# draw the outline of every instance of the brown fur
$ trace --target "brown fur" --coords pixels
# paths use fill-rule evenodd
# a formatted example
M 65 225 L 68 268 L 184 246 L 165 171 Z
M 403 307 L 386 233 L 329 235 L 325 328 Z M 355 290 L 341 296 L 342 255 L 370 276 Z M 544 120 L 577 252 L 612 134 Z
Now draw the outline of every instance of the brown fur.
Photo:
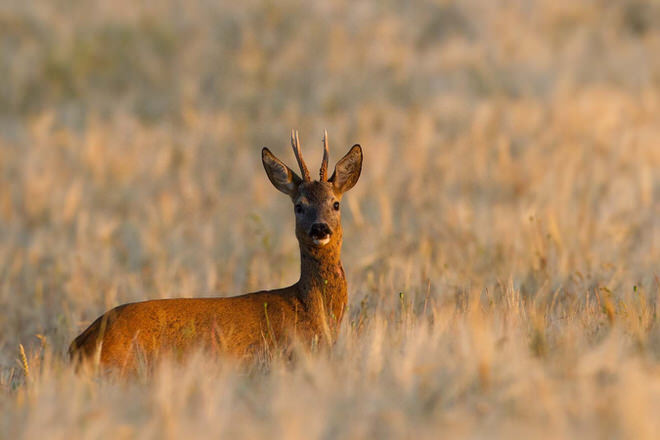
M 194 349 L 202 349 L 232 356 L 241 359 L 251 359 L 274 347 L 287 346 L 294 338 L 308 345 L 316 342 L 330 344 L 335 340 L 347 301 L 347 285 L 340 259 L 342 232 L 339 213 L 332 205 L 357 181 L 361 168 L 362 153 L 357 145 L 335 167 L 335 175 L 328 181 L 304 181 L 265 149 L 262 154 L 267 173 L 276 187 L 291 196 L 294 204 L 306 204 L 305 214 L 296 215 L 296 235 L 299 241 L 301 258 L 301 276 L 296 284 L 282 289 L 256 292 L 228 298 L 167 299 L 124 304 L 107 312 L 97 319 L 70 344 L 69 353 L 75 362 L 95 361 L 102 369 L 115 369 L 123 372 L 134 371 L 143 360 L 149 363 L 165 355 L 177 357 L 183 356 Z M 320 247 L 314 245 L 309 232 L 310 225 L 322 221 L 331 228 L 330 243 Z M 357 158 L 360 162 L 356 172 L 355 166 L 339 166 Z M 343 168 L 351 169 L 352 176 L 343 176 Z

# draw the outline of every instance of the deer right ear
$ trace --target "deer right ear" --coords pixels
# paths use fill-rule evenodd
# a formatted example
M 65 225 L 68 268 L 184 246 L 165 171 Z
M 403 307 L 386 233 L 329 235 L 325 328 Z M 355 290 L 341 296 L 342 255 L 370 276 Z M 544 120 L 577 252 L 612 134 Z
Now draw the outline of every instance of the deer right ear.
M 355 144 L 349 151 L 335 166 L 335 171 L 328 181 L 332 183 L 334 188 L 337 193 L 342 194 L 352 188 L 357 182 L 361 173 L 363 156 L 361 148 L 359 144 Z
M 272 154 L 268 148 L 264 147 L 262 150 L 262 162 L 267 175 L 272 184 L 280 191 L 294 198 L 297 194 L 298 185 L 302 182 L 301 178 L 281 161 Z

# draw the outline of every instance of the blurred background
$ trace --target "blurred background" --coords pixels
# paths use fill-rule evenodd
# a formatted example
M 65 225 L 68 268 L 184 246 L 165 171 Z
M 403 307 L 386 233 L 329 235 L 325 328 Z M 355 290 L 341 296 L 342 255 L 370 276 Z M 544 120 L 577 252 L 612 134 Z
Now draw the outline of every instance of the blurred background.
M 247 1 L 238 3 L 203 1 L 1 1 L 0 6 L 0 307 L 0 347 L 17 337 L 40 333 L 57 333 L 61 344 L 100 311 L 123 301 L 172 296 L 226 295 L 295 281 L 298 269 L 290 202 L 267 183 L 259 158 L 260 147 L 268 146 L 291 165 L 288 130 L 299 129 L 307 161 L 315 166 L 320 162 L 322 129 L 328 128 L 333 162 L 355 142 L 365 148 L 364 177 L 345 202 L 345 262 L 355 282 L 351 300 L 359 301 L 371 291 L 381 297 L 415 286 L 442 295 L 476 281 L 483 285 L 512 282 L 533 296 L 541 286 L 576 296 L 610 282 L 609 289 L 654 283 L 659 260 L 660 72 L 660 3 L 645 1 L 490 1 L 350 2 Z
M 627 315 L 639 304 L 648 325 L 630 331 L 656 362 L 660 357 L 660 335 L 655 316 L 660 280 L 660 2 L 639 0 L 419 1 L 180 1 L 0 0 L 0 384 L 14 388 L 18 342 L 35 351 L 46 342 L 56 356 L 62 356 L 71 338 L 104 311 L 124 302 L 167 297 L 222 296 L 283 286 L 297 280 L 299 265 L 290 200 L 270 186 L 260 162 L 260 148 L 267 146 L 293 167 L 288 134 L 298 128 L 306 160 L 315 171 L 320 163 L 322 130 L 329 130 L 331 166 L 356 142 L 364 146 L 365 160 L 361 180 L 343 201 L 344 244 L 343 259 L 350 287 L 349 327 L 369 313 L 382 317 L 399 307 L 402 291 L 419 317 L 427 313 L 426 300 L 455 302 L 458 309 L 469 292 L 477 292 L 483 301 L 509 306 L 512 291 L 526 304 L 550 304 L 540 328 L 561 333 L 564 314 L 599 304 L 580 331 L 586 347 L 603 339 L 605 324 Z

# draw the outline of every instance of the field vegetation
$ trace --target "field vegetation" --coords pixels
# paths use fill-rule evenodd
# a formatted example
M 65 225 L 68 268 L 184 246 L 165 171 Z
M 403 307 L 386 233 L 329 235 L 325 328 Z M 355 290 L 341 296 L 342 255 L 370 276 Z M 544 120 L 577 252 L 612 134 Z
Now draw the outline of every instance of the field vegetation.
M 240 2 L 0 0 L 0 439 L 332 438 L 660 438 L 660 2 L 627 0 L 435 1 L 322 2 L 246 0 Z M 364 146 L 363 176 L 343 202 L 344 243 L 343 260 L 349 284 L 349 306 L 337 344 L 328 351 L 300 352 L 293 363 L 275 356 L 270 364 L 247 367 L 197 354 L 184 364 L 166 363 L 129 381 L 74 373 L 65 356 L 69 341 L 102 312 L 123 302 L 172 297 L 226 296 L 295 283 L 300 266 L 290 201 L 270 186 L 259 160 L 262 145 L 294 164 L 287 137 L 291 128 L 298 128 L 307 162 L 320 164 L 322 129 L 329 132 L 332 164 L 355 142 Z

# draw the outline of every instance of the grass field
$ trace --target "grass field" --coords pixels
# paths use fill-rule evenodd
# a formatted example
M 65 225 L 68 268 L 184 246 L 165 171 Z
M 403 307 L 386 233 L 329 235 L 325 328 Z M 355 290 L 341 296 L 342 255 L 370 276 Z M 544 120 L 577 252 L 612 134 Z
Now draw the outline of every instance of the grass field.
M 189 2 L 0 0 L 0 439 L 337 438 L 660 438 L 660 4 L 656 1 L 605 0 L 304 2 L 298 1 Z M 276 359 L 268 366 L 243 367 L 197 355 L 185 364 L 162 364 L 151 374 L 125 381 L 74 374 L 64 355 L 70 340 L 103 311 L 124 302 L 165 297 L 227 296 L 296 282 L 299 266 L 291 203 L 268 183 L 259 158 L 262 145 L 294 165 L 287 135 L 297 127 L 308 163 L 320 164 L 322 129 L 329 132 L 332 164 L 355 142 L 364 146 L 363 176 L 343 202 L 344 264 L 349 284 L 349 307 L 337 344 L 328 352 L 302 353 L 294 364 Z

